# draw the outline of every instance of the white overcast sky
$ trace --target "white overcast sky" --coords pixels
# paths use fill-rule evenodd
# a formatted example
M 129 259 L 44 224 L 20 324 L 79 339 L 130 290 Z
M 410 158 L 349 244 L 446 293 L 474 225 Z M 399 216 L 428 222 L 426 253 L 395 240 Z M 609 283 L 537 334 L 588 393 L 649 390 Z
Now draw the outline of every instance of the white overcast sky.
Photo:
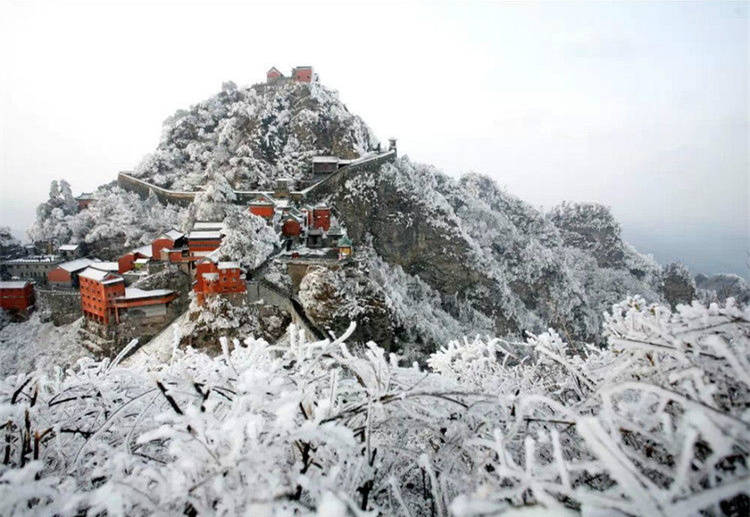
M 338 90 L 350 109 L 363 117 L 381 139 L 398 136 L 400 152 L 417 161 L 434 164 L 453 176 L 470 170 L 488 174 L 511 192 L 537 206 L 550 207 L 564 200 L 597 201 L 611 206 L 633 245 L 663 261 L 681 259 L 698 272 L 730 271 L 748 276 L 749 77 L 748 3 L 469 3 L 337 3 L 105 2 L 0 2 L 0 123 L 0 224 L 10 226 L 20 235 L 33 219 L 35 206 L 45 199 L 51 179 L 68 178 L 77 194 L 115 179 L 117 171 L 131 169 L 157 145 L 162 121 L 173 112 L 215 94 L 227 79 L 243 85 L 262 81 L 271 65 L 286 71 L 297 64 L 314 65 L 323 83 Z

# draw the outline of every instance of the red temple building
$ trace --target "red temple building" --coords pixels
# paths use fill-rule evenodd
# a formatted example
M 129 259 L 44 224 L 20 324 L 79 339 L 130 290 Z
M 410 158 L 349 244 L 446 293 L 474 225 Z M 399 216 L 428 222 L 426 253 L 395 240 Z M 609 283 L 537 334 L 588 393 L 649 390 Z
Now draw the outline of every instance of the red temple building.
M 153 244 L 135 249 L 119 257 L 117 261 L 118 265 L 118 273 L 121 274 L 125 272 L 134 270 L 136 267 L 136 262 L 140 260 L 141 265 L 145 259 L 147 261 L 152 258 L 153 248 Z
M 283 236 L 288 238 L 293 237 L 299 237 L 302 232 L 302 222 L 300 218 L 290 213 L 291 214 L 286 215 L 282 220 L 281 232 Z
M 190 255 L 194 257 L 204 257 L 219 248 L 221 244 L 222 235 L 220 231 L 192 231 L 188 236 L 188 247 Z
M 151 252 L 151 258 L 154 260 L 163 260 L 160 252 L 164 249 L 172 249 L 183 246 L 185 243 L 185 235 L 175 229 L 171 229 L 159 235 L 151 244 L 152 251 Z
M 125 286 L 123 278 L 109 271 L 103 271 L 90 267 L 79 274 L 79 281 L 82 307 L 84 315 L 88 320 L 107 325 L 112 321 L 115 315 L 114 299 L 125 295 Z
M 249 211 L 253 214 L 270 220 L 273 218 L 275 211 L 275 202 L 269 197 L 260 195 L 251 201 L 249 207 Z
M 78 259 L 63 263 L 47 273 L 47 283 L 53 286 L 74 287 L 78 286 L 78 274 L 93 264 L 93 260 L 85 258 Z
M 267 71 L 267 82 L 270 83 L 284 77 L 282 73 L 277 69 L 273 66 L 271 69 Z
M 309 83 L 313 81 L 313 68 L 310 66 L 297 66 L 292 71 L 292 78 L 296 81 Z
M 26 313 L 35 303 L 35 298 L 34 287 L 32 283 L 28 281 L 0 281 L 0 308 L 8 311 Z
M 202 305 L 207 295 L 228 295 L 241 294 L 246 292 L 243 271 L 238 262 L 233 262 L 219 261 L 215 256 L 209 255 L 196 264 L 196 281 L 194 285 L 198 303 Z
M 90 204 L 94 199 L 93 194 L 91 193 L 83 193 L 75 198 L 77 202 L 78 206 L 78 210 L 79 212 L 83 210 L 88 208 Z
M 309 214 L 310 219 L 307 224 L 312 228 L 327 231 L 330 229 L 331 221 L 331 208 L 323 204 L 315 206 Z

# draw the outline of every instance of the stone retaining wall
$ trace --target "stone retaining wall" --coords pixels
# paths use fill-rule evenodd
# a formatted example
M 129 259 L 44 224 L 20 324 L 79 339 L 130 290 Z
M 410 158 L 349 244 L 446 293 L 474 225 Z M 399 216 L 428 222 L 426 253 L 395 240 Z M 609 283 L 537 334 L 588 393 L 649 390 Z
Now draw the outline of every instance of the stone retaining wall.
M 37 288 L 35 292 L 36 298 L 36 305 L 39 310 L 49 311 L 54 325 L 57 326 L 69 324 L 83 316 L 80 292 L 73 289 L 43 289 Z

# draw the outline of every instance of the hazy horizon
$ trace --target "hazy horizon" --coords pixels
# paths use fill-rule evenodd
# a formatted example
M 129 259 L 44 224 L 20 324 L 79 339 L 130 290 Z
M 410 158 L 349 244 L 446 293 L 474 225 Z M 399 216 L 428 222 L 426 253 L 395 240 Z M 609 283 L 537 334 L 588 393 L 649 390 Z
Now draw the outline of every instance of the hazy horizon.
M 446 4 L 331 4 L 316 8 L 303 4 L 135 3 L 3 2 L 0 24 L 0 125 L 0 223 L 20 234 L 34 219 L 36 205 L 45 200 L 51 179 L 67 178 L 76 194 L 114 180 L 118 171 L 131 169 L 158 144 L 162 121 L 177 110 L 209 98 L 229 79 L 243 86 L 262 81 L 271 65 L 287 72 L 293 65 L 314 65 L 324 85 L 337 89 L 351 111 L 361 116 L 382 141 L 397 136 L 400 152 L 455 176 L 471 170 L 488 175 L 511 193 L 536 206 L 548 208 L 565 200 L 598 202 L 612 207 L 628 242 L 663 263 L 679 259 L 696 272 L 730 272 L 750 278 L 746 264 L 748 245 L 748 108 L 748 3 Z

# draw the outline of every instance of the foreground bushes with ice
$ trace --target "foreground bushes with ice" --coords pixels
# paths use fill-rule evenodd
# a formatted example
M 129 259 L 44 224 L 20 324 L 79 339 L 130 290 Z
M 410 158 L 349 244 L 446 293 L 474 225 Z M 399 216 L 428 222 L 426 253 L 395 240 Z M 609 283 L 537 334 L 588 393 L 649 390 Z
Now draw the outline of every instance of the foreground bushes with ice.
M 606 321 L 609 347 L 573 349 L 552 331 L 516 344 L 497 339 L 454 342 L 430 357 L 428 371 L 399 365 L 374 344 L 356 353 L 346 348 L 346 335 L 332 342 L 307 343 L 298 338 L 284 349 L 256 340 L 222 343 L 223 355 L 213 358 L 191 351 L 175 351 L 170 363 L 150 370 L 105 362 L 82 361 L 77 368 L 53 378 L 40 375 L 10 377 L 0 382 L 0 512 L 4 515 L 306 515 L 445 515 L 526 514 L 529 505 L 545 515 L 696 515 L 741 515 L 748 510 L 750 419 L 750 312 L 731 305 L 681 307 L 674 313 L 634 298 L 615 306 Z

